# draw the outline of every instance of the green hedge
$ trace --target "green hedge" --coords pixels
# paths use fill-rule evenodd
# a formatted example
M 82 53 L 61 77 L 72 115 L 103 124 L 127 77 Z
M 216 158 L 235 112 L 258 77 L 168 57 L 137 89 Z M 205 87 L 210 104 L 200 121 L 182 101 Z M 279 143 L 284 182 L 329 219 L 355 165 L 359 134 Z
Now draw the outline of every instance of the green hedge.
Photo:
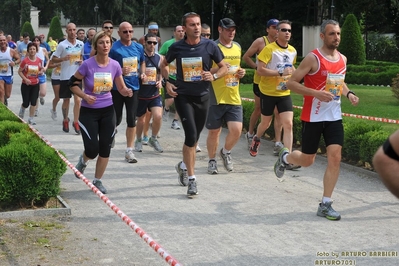
M 0 105 L 0 187 L 0 209 L 15 206 L 23 206 L 27 207 L 40 206 L 44 205 L 49 199 L 58 195 L 60 191 L 60 179 L 67 169 L 66 165 L 53 148 L 50 147 L 33 132 L 29 129 L 28 125 L 23 123 L 12 118 L 8 120 L 3 118 L 10 116 L 10 112 L 14 117 L 16 116 L 3 105 Z

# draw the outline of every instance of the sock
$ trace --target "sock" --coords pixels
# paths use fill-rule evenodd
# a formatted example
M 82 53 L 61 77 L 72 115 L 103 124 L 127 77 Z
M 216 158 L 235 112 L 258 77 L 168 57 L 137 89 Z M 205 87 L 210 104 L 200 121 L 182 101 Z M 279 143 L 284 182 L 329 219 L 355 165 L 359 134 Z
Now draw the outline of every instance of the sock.
M 95 177 L 93 181 L 96 182 L 102 180 L 100 179 Z
M 141 136 L 140 138 L 136 138 L 137 142 L 141 142 L 142 140 Z
M 156 135 L 152 135 L 151 137 L 153 140 L 157 139 L 157 136 Z
M 283 161 L 285 164 L 289 164 L 287 160 L 288 153 L 283 156 Z
M 323 196 L 322 201 L 323 204 L 327 202 L 331 202 L 332 201 L 331 198 Z
M 226 149 L 223 147 L 222 152 L 224 154 L 230 154 L 231 151 Z
M 182 161 L 180 165 L 180 168 L 184 170 L 187 170 L 187 168 L 184 162 Z
M 196 180 L 196 176 L 194 174 L 193 176 L 189 176 L 188 179 L 191 181 L 195 181 Z
M 131 147 L 127 147 L 126 150 L 126 152 L 131 151 L 134 149 Z
M 255 135 L 248 132 L 247 133 L 248 138 L 249 137 L 253 137 Z
M 275 144 L 275 146 L 282 145 L 282 142 L 278 141 L 276 141 Z

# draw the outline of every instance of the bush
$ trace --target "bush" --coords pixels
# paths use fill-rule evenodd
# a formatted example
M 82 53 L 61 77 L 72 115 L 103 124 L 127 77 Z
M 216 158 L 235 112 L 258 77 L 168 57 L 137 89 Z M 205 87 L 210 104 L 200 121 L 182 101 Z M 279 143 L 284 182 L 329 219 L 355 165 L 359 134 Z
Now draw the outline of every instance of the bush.
M 397 74 L 395 78 L 392 79 L 392 84 L 391 89 L 393 93 L 393 96 L 397 99 L 399 100 L 399 74 Z
M 64 34 L 61 26 L 60 19 L 58 16 L 54 16 L 51 21 L 48 34 L 47 35 L 47 42 L 49 37 L 52 37 L 54 41 L 55 40 L 58 39 L 62 39 Z
M 363 41 L 358 22 L 356 16 L 353 14 L 348 14 L 342 27 L 341 32 L 341 41 L 338 50 L 347 57 L 348 64 L 362 65 L 365 64 L 366 58 L 364 41 Z
M 44 205 L 50 198 L 57 196 L 60 190 L 60 179 L 66 170 L 66 165 L 63 161 L 57 154 L 55 150 L 44 143 L 36 134 L 29 130 L 28 125 L 20 122 L 2 120 L 0 124 L 0 208 L 19 205 L 24 206 Z M 0 111 L 0 117 L 5 117 L 5 113 L 12 113 L 8 110 L 2 108 Z
M 362 141 L 360 145 L 360 160 L 366 163 L 372 164 L 372 161 L 374 154 L 377 150 L 385 141 L 389 136 L 390 134 L 384 131 L 380 130 L 373 130 L 375 131 L 370 131 L 365 133 L 363 136 Z
M 31 40 L 33 40 L 35 36 L 35 34 L 33 28 L 30 22 L 26 21 L 23 25 L 21 29 L 21 35 L 20 33 L 21 37 L 26 31 L 28 33 Z

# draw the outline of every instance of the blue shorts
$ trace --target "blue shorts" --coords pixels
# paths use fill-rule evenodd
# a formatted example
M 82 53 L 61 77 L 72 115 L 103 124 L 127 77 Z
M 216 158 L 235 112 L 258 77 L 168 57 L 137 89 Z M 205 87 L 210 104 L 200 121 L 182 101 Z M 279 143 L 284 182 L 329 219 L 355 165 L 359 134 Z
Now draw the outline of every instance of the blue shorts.
M 0 80 L 2 80 L 6 83 L 4 84 L 13 84 L 13 76 L 0 76 Z
M 146 114 L 147 110 L 150 111 L 151 108 L 154 107 L 161 107 L 162 109 L 162 99 L 160 95 L 158 97 L 151 99 L 139 99 L 138 104 L 137 113 L 137 117 L 141 117 L 142 115 Z
M 39 84 L 43 84 L 46 83 L 46 79 L 47 79 L 45 74 L 41 75 L 40 74 L 38 78 L 39 80 Z

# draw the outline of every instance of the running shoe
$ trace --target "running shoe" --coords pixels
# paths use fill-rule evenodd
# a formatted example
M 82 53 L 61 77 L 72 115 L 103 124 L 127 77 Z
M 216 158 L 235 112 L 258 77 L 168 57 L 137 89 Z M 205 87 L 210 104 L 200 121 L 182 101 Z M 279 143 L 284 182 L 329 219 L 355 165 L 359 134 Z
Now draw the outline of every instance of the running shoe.
M 218 174 L 217 163 L 216 161 L 212 159 L 213 160 L 209 160 L 208 165 L 208 174 L 214 175 L 212 174 Z
M 173 120 L 172 125 L 171 123 L 171 128 L 177 130 L 179 130 L 181 128 L 177 120 Z
M 147 137 L 149 136 L 143 136 L 142 140 L 142 144 L 144 145 L 148 145 L 149 138 Z
M 281 149 L 280 153 L 279 154 L 278 159 L 275 164 L 274 167 L 274 171 L 276 176 L 279 178 L 283 177 L 285 171 L 288 164 L 285 163 L 283 159 L 284 155 L 288 154 L 289 152 L 288 148 L 284 147 L 286 148 Z
M 107 194 L 107 189 L 102 185 L 102 181 L 98 180 L 93 180 L 93 185 L 97 187 L 103 194 Z
M 220 151 L 220 155 L 223 160 L 223 162 L 225 169 L 229 172 L 233 171 L 233 164 L 231 158 L 231 153 L 228 153 L 224 154 L 223 151 L 223 147 Z
M 135 143 L 135 151 L 138 152 L 142 152 L 142 141 L 138 141 L 136 138 Z
M 70 122 L 69 118 L 65 119 L 63 121 L 63 128 L 62 128 L 64 132 L 68 133 L 69 131 L 69 120 Z
M 302 167 L 299 165 L 289 164 L 286 166 L 286 170 L 296 170 Z
M 175 168 L 178 174 L 178 181 L 181 186 L 187 186 L 188 184 L 188 176 L 187 169 L 182 169 L 181 167 L 182 161 L 175 166 Z
M 72 125 L 74 129 L 76 134 L 79 135 L 80 134 L 80 130 L 79 123 L 77 122 L 73 122 Z
M 34 117 L 38 117 L 38 114 L 39 112 L 37 108 L 34 113 Z
M 166 110 L 165 107 L 163 113 L 162 117 L 164 122 L 167 122 L 169 117 L 169 114 L 170 110 Z
M 196 149 L 196 151 L 197 153 L 202 151 L 199 145 L 200 144 L 197 144 Z
M 189 180 L 188 184 L 187 195 L 190 196 L 198 195 L 197 187 L 197 183 L 195 179 L 191 179 L 193 180 Z
M 36 125 L 36 123 L 33 118 L 29 118 L 28 121 L 29 124 L 32 125 Z
M 323 203 L 319 203 L 317 214 L 317 216 L 324 217 L 330 220 L 340 220 L 341 218 L 340 214 L 331 207 L 333 206 L 331 206 L 333 202 L 331 201 Z
M 276 143 L 273 148 L 273 154 L 276 156 L 278 156 L 279 153 L 282 148 L 284 148 L 284 145 L 280 142 L 278 143 Z
M 249 151 L 252 145 L 253 136 L 249 136 L 249 132 L 248 131 L 245 135 L 245 136 L 247 140 L 248 149 Z
M 137 160 L 132 150 L 129 150 L 125 152 L 125 160 L 129 163 L 137 163 Z
M 156 138 L 154 140 L 151 136 L 148 142 L 149 146 L 153 147 L 156 152 L 162 153 L 163 151 L 163 149 L 160 144 Z
M 84 155 L 80 155 L 79 160 L 76 166 L 74 167 L 82 174 L 83 174 L 87 166 L 87 163 L 84 163 L 83 156 Z M 78 178 L 80 177 L 75 173 L 75 177 Z
M 20 107 L 19 115 L 18 115 L 22 120 L 24 118 L 25 110 L 25 108 Z
M 54 109 L 50 109 L 51 117 L 54 121 L 57 119 L 57 112 L 55 111 L 52 110 Z
M 41 105 L 44 105 L 45 104 L 45 100 L 44 97 L 40 97 L 39 100 Z
M 254 136 L 252 140 L 251 146 L 249 150 L 249 154 L 253 157 L 256 157 L 257 155 L 260 144 L 260 139 L 256 136 Z

